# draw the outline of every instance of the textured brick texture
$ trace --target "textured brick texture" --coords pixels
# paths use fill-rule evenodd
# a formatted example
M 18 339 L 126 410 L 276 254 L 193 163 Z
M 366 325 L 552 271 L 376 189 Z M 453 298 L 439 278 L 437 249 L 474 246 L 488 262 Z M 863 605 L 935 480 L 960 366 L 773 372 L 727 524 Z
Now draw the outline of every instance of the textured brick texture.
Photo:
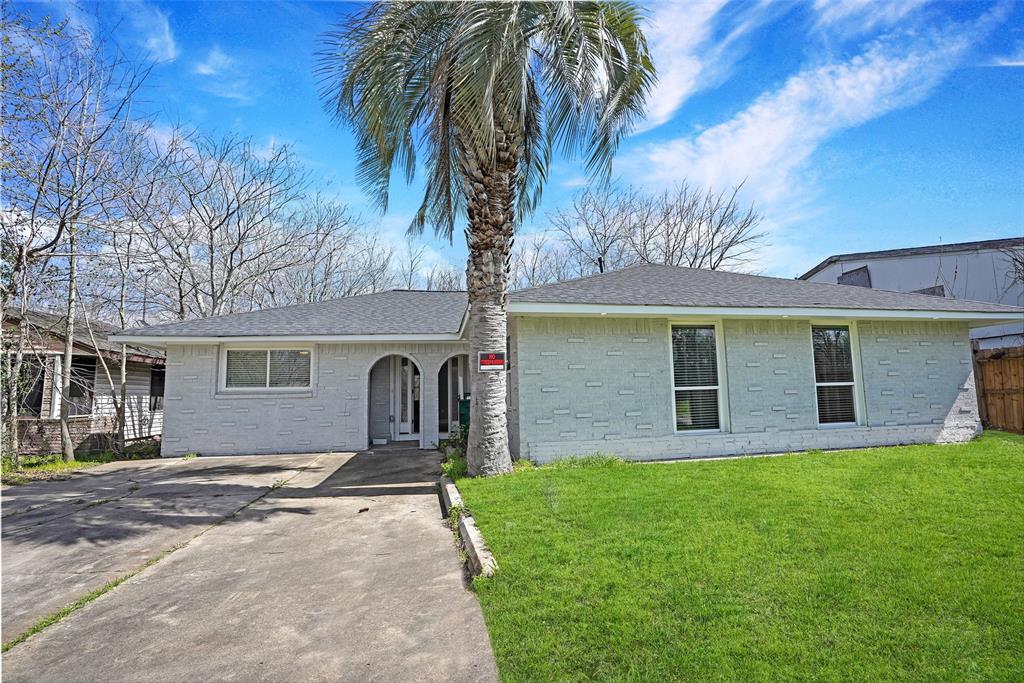
M 515 438 L 519 455 L 543 462 L 571 455 L 609 453 L 632 459 L 657 459 L 967 440 L 980 429 L 974 392 L 966 324 L 941 322 L 885 323 L 861 321 L 857 326 L 862 381 L 857 386 L 866 408 L 857 427 L 818 428 L 810 329 L 808 320 L 725 320 L 721 329 L 727 368 L 721 384 L 727 388 L 728 416 L 726 432 L 709 434 L 675 433 L 671 386 L 669 322 L 661 319 L 517 318 L 512 336 L 515 382 L 519 388 Z
M 162 455 L 172 456 L 195 452 L 205 455 L 359 451 L 367 447 L 369 439 L 368 394 L 370 371 L 376 360 L 391 354 L 407 355 L 419 366 L 421 374 L 421 447 L 430 447 L 437 442 L 437 375 L 442 364 L 452 355 L 468 353 L 463 343 L 425 343 L 419 344 L 324 344 L 315 346 L 312 390 L 299 393 L 256 392 L 243 394 L 219 392 L 217 387 L 220 352 L 217 345 L 168 345 L 164 431 Z

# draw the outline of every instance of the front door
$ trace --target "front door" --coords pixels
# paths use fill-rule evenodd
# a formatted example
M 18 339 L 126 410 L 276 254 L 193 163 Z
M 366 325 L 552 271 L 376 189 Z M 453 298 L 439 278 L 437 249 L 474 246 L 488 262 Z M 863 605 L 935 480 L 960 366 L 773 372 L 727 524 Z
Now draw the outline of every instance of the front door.
M 406 357 L 394 356 L 392 360 L 392 438 L 397 441 L 410 440 L 419 440 L 420 373 L 415 365 Z

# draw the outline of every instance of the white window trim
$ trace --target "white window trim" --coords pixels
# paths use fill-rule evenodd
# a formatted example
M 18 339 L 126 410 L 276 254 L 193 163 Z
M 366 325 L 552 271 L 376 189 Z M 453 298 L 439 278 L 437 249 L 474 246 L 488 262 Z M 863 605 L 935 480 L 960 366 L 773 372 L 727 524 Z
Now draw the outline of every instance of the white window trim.
M 818 429 L 839 429 L 863 426 L 866 413 L 866 408 L 863 391 L 859 338 L 856 321 L 848 320 L 812 319 L 808 328 L 809 339 L 811 344 L 812 373 L 815 378 L 814 383 L 815 414 Z M 814 366 L 813 327 L 846 327 L 849 331 L 853 382 L 816 382 L 816 370 Z M 817 395 L 818 386 L 851 386 L 854 400 L 854 409 L 855 417 L 854 422 L 821 423 L 820 408 Z
M 231 344 L 221 346 L 219 355 L 218 382 L 217 389 L 218 393 L 240 394 L 308 394 L 314 391 L 317 364 L 315 345 L 292 344 Z M 269 361 L 267 365 L 267 373 L 266 386 L 260 387 L 230 387 L 226 386 L 227 351 L 265 351 L 269 354 L 273 350 L 286 350 L 307 351 L 310 355 L 310 382 L 308 386 L 302 387 L 269 387 Z
M 668 319 L 668 345 L 671 417 L 674 435 L 698 435 L 727 433 L 730 431 L 728 391 L 728 381 L 725 358 L 725 343 L 721 319 Z M 674 351 L 672 341 L 672 331 L 674 327 L 714 327 L 718 386 L 676 386 L 674 372 Z M 718 394 L 718 407 L 719 429 L 679 429 L 676 412 L 675 395 L 676 390 L 702 390 L 715 389 Z

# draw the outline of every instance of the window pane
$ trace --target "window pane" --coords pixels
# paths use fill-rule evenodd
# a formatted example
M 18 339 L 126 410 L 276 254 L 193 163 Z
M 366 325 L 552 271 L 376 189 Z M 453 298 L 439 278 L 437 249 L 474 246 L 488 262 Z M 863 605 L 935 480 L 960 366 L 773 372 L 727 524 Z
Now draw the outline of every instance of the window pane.
M 813 327 L 812 332 L 816 382 L 820 383 L 837 382 L 853 382 L 853 371 L 849 331 L 847 327 Z
M 717 386 L 718 382 L 714 327 L 672 327 L 674 386 Z
M 675 392 L 676 424 L 678 430 L 705 429 L 719 429 L 718 390 L 681 390 Z
M 151 368 L 150 387 L 150 410 L 154 411 L 163 409 L 164 397 L 165 369 L 161 368 Z
M 270 350 L 270 387 L 310 387 L 310 352 L 303 350 Z
M 42 359 L 35 357 L 23 357 L 21 369 L 21 380 L 18 385 L 18 391 L 21 397 L 21 403 L 18 415 L 37 416 L 41 414 L 44 380 L 44 363 Z
M 92 414 L 92 401 L 95 382 L 96 368 L 96 358 L 79 356 L 72 358 L 70 378 L 68 415 L 73 416 L 83 416 Z
M 855 422 L 854 400 L 854 392 L 852 384 L 844 386 L 817 386 L 817 394 L 819 422 L 823 424 L 828 423 L 850 423 Z
M 229 350 L 226 355 L 227 359 L 226 368 L 226 386 L 230 388 L 262 388 L 266 386 L 267 352 L 260 350 Z

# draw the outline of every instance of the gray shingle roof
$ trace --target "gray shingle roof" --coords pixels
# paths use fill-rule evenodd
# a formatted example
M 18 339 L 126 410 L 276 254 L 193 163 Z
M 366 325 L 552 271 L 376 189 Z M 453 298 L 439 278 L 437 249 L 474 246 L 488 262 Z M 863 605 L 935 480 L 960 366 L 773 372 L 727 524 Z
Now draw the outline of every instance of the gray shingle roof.
M 514 292 L 509 296 L 512 303 L 539 303 L 672 306 L 684 307 L 861 309 L 996 313 L 1010 317 L 1024 315 L 1024 310 L 1003 305 L 856 287 L 651 264 L 642 264 L 610 272 Z M 466 292 L 392 291 L 132 329 L 122 332 L 121 337 L 227 337 L 458 334 L 467 306 Z
M 772 308 L 788 307 L 1002 313 L 1022 315 L 1022 309 L 993 303 L 969 301 L 848 286 L 652 264 L 640 264 L 615 271 L 519 291 L 512 294 L 511 300 L 516 303 L 542 303 L 673 306 L 684 307 Z
M 109 323 L 91 319 L 77 318 L 73 338 L 73 345 L 111 356 L 115 356 L 121 353 L 121 344 L 108 341 L 108 336 L 118 334 L 120 327 Z M 28 310 L 25 315 L 31 334 L 59 339 L 64 339 L 66 315 L 34 310 Z M 161 361 L 165 355 L 163 350 L 146 346 L 127 344 L 127 353 L 133 356 Z M 21 312 L 12 306 L 5 313 L 4 320 L 16 325 L 21 318 Z M 96 343 L 92 344 L 94 335 Z
M 428 334 L 458 334 L 467 306 L 466 292 L 410 291 L 394 290 L 384 292 L 213 317 L 126 330 L 122 336 L 179 337 L 306 336 Z

